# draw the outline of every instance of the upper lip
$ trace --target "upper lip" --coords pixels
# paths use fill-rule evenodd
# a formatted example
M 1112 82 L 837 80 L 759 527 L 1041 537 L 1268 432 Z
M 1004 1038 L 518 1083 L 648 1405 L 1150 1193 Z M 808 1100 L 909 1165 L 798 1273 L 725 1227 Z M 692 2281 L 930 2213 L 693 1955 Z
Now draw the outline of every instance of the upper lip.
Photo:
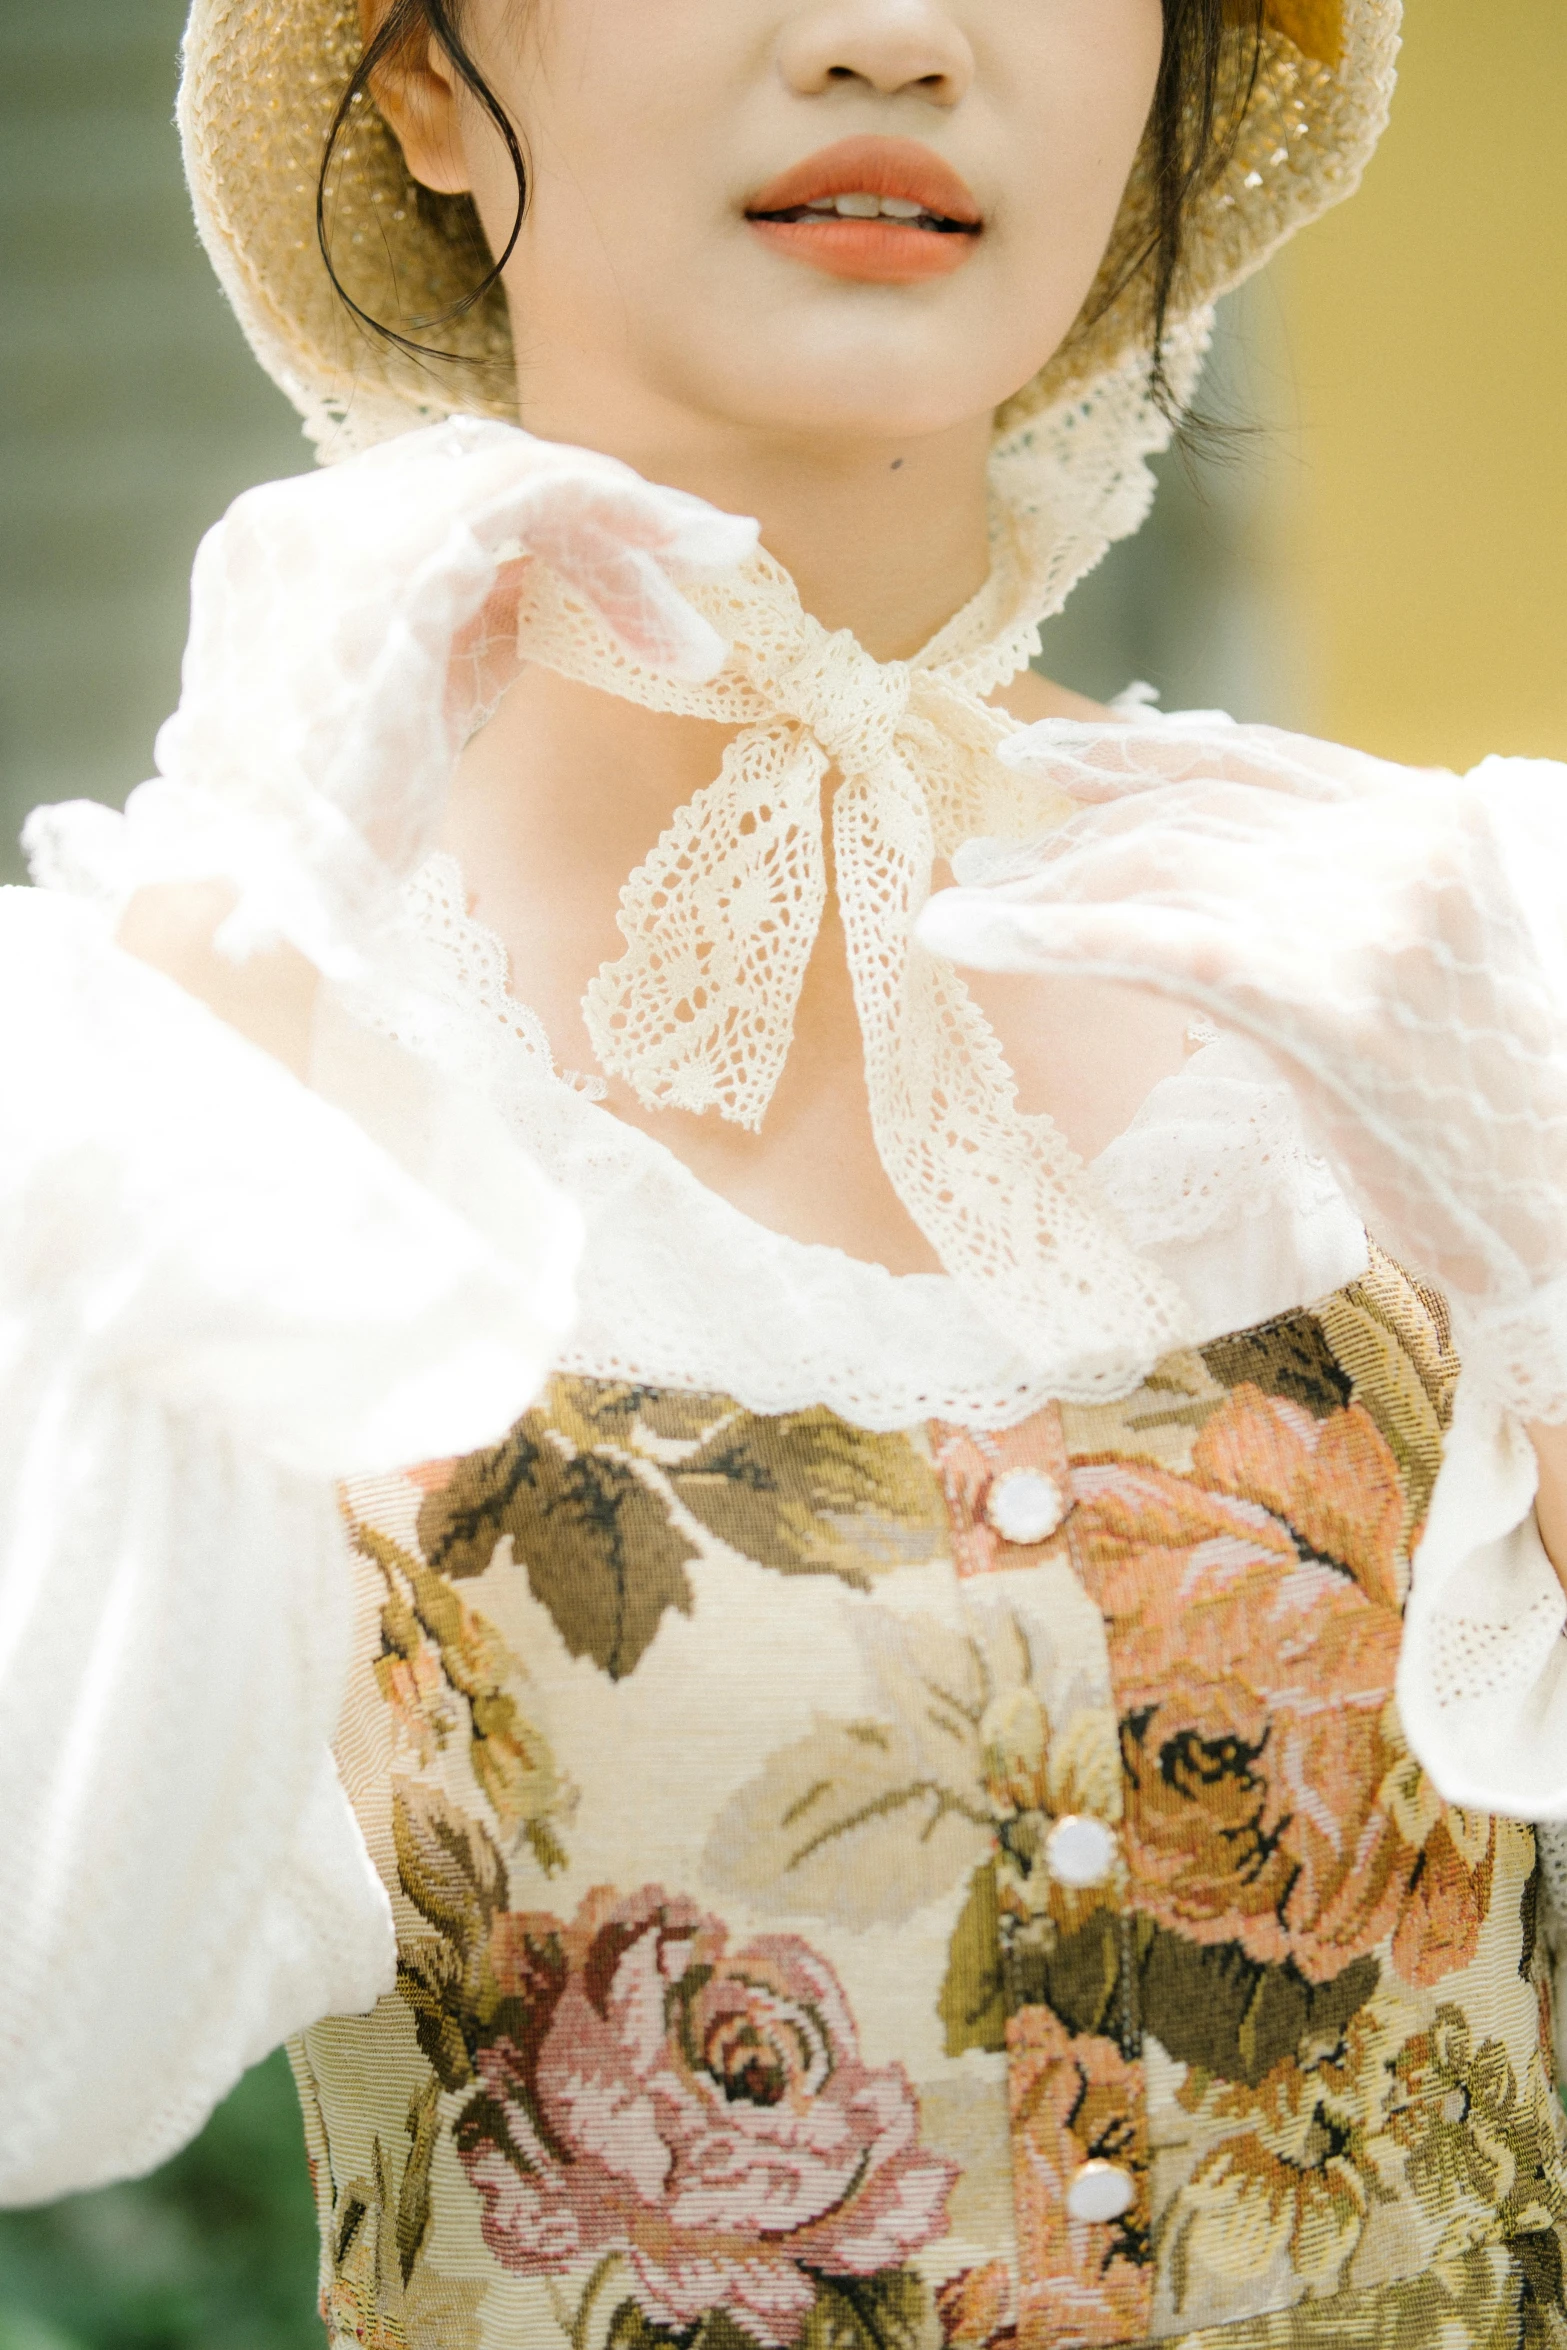
M 959 175 L 931 149 L 912 139 L 862 135 L 836 142 L 784 170 L 749 198 L 744 207 L 748 217 L 790 211 L 819 199 L 860 192 L 917 202 L 926 213 L 977 229 L 982 217 L 973 195 Z

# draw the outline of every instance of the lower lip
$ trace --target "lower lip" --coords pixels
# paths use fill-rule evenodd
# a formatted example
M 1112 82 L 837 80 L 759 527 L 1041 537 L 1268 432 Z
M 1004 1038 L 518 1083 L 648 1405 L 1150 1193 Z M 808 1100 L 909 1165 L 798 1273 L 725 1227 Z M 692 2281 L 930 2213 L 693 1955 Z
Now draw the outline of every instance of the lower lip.
M 928 230 L 891 221 L 827 217 L 789 222 L 754 218 L 748 222 L 754 233 L 775 250 L 836 277 L 870 283 L 913 283 L 948 275 L 961 268 L 979 242 L 978 234 Z

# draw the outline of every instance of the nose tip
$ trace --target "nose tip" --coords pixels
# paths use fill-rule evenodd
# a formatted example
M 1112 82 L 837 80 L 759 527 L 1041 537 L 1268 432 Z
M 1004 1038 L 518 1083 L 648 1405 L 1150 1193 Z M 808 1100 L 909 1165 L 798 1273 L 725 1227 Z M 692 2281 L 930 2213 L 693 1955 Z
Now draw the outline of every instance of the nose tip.
M 975 62 L 965 34 L 938 0 L 826 0 L 824 5 L 802 11 L 788 26 L 781 46 L 780 65 L 786 82 L 797 94 L 816 96 L 836 86 L 857 86 L 883 97 L 913 95 L 930 104 L 950 108 L 959 102 L 972 83 Z

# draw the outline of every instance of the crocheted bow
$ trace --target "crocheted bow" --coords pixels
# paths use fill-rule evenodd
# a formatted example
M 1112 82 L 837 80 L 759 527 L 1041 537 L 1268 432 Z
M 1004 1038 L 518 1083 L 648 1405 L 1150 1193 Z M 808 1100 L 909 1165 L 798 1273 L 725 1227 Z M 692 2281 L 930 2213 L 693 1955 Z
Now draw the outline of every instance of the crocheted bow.
M 1174 1286 L 1112 1232 L 1053 1122 L 1021 1113 L 998 1041 L 954 968 L 913 937 L 936 860 L 978 835 L 1028 838 L 1071 806 L 1020 782 L 993 754 L 1017 723 L 984 699 L 1036 649 L 1038 603 L 1015 549 L 1002 549 L 988 586 L 913 661 L 877 663 L 848 632 L 829 633 L 803 611 L 788 575 L 763 555 L 693 599 L 732 643 L 729 661 L 715 680 L 695 685 L 635 667 L 592 616 L 541 569 L 526 588 L 518 635 L 523 657 L 654 708 L 719 720 L 737 728 L 716 777 L 682 808 L 623 889 L 618 919 L 627 950 L 590 983 L 582 1008 L 601 1067 L 629 1082 L 645 1104 L 717 1112 L 751 1129 L 759 1127 L 788 1055 L 798 1000 L 827 896 L 822 780 L 836 769 L 831 815 L 837 893 L 859 1023 L 874 1141 L 893 1188 L 942 1261 L 1038 1362 L 1060 1345 L 1063 1395 L 1119 1390 L 1185 1334 L 1186 1310 Z M 1083 1295 L 1094 1297 L 1094 1328 L 1083 1329 Z
M 910 762 L 921 751 L 939 755 L 942 737 L 921 709 L 953 690 L 940 678 L 921 679 L 905 664 L 877 665 L 846 636 L 821 638 L 786 669 L 764 682 L 747 662 L 740 670 L 754 689 L 748 723 L 726 753 L 718 776 L 683 808 L 623 891 L 619 920 L 629 948 L 588 987 L 583 1009 L 601 1066 L 627 1079 L 645 1102 L 718 1112 L 752 1130 L 759 1128 L 790 1049 L 799 994 L 823 912 L 826 884 L 821 785 L 830 764 L 842 778 L 832 807 L 842 909 L 875 906 L 874 928 L 894 953 L 882 981 L 895 997 L 933 855 L 932 813 Z M 863 1024 L 868 972 L 850 947 Z M 872 807 L 876 821 L 856 823 L 850 811 Z

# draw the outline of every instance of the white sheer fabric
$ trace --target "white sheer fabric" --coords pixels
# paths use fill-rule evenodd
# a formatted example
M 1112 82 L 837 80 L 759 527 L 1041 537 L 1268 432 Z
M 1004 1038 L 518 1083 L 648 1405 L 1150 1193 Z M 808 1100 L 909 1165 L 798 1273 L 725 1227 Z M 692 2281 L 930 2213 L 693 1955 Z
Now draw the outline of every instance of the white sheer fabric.
M 239 498 L 198 549 L 180 705 L 157 738 L 158 781 L 133 795 L 127 821 L 81 805 L 35 811 L 26 834 L 33 873 L 46 883 L 121 898 L 145 881 L 225 876 L 240 895 L 224 936 L 231 948 L 282 935 L 329 973 L 353 972 L 373 953 L 376 925 L 433 839 L 454 754 L 517 671 L 516 611 L 524 557 L 536 555 L 620 652 L 683 679 L 704 679 L 724 660 L 725 642 L 676 585 L 730 572 L 755 545 L 756 524 L 654 484 L 601 454 L 541 441 L 509 427 L 455 418 L 327 472 L 265 484 Z
M 1071 823 L 1023 848 L 967 861 L 958 888 L 926 908 L 920 934 L 960 962 L 997 970 L 1095 974 L 1166 991 L 1256 1038 L 1287 1072 L 1353 1197 L 1389 1247 L 1447 1291 L 1470 1378 L 1523 1417 L 1567 1420 L 1567 767 L 1552 762 L 1491 758 L 1467 776 L 1411 770 L 1272 730 L 1195 720 L 1091 726 L 1050 719 L 1003 745 L 1004 762 L 1084 804 Z
M 1519 1425 L 1474 1388 L 1461 1382 L 1453 1425 L 1413 1576 L 1400 1660 L 1398 1702 L 1410 1740 L 1448 1799 L 1484 1811 L 1544 1821 L 1567 1820 L 1567 1598 L 1540 1540 L 1532 1512 L 1536 1481 L 1535 1456 Z
M 337 1477 L 491 1439 L 530 1401 L 565 1326 L 577 1220 L 479 1111 L 446 1104 L 490 1158 L 450 1207 L 405 1172 L 343 1117 L 166 980 L 113 949 L 91 912 L 36 891 L 0 891 L 0 1523 L 0 2198 L 30 2200 L 147 2168 L 181 2145 L 250 2061 L 321 2013 L 363 2008 L 391 1983 L 390 1911 L 330 1762 L 349 1634 Z M 493 1212 L 504 1187 L 511 1237 Z

